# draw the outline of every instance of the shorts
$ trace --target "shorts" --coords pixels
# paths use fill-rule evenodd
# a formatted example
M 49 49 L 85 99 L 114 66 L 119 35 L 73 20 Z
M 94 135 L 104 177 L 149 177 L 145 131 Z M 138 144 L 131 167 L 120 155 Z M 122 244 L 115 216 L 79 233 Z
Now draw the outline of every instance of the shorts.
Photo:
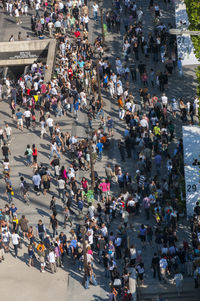
M 103 197 L 107 197 L 107 192 L 102 192 L 101 195 Z
M 22 119 L 18 119 L 17 121 L 17 125 L 18 125 L 22 126 L 23 124 L 23 120 Z

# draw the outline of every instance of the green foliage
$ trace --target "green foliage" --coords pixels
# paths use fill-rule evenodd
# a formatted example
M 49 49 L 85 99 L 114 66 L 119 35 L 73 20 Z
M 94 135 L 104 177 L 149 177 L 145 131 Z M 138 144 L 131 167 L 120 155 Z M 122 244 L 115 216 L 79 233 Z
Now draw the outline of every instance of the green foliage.
M 189 29 L 192 30 L 196 31 L 200 31 L 200 0 L 185 0 L 186 7 L 189 21 L 190 23 Z M 192 36 L 192 41 L 194 46 L 195 52 L 196 57 L 200 60 L 200 36 Z M 197 92 L 200 97 L 200 67 L 197 67 L 196 72 L 197 79 L 199 84 L 197 88 Z M 199 118 L 200 116 L 200 109 L 199 111 Z

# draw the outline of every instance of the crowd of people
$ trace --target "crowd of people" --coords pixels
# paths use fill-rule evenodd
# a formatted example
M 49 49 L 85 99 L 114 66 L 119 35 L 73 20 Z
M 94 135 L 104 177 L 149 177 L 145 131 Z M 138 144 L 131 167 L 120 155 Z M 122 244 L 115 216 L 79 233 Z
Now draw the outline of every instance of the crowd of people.
M 14 248 L 14 256 L 18 257 L 18 251 L 24 243 L 27 247 L 28 259 L 27 263 L 31 268 L 39 262 L 41 272 L 48 270 L 54 273 L 67 262 L 74 265 L 82 273 L 86 290 L 90 284 L 98 285 L 94 270 L 94 266 L 103 265 L 105 270 L 104 276 L 110 280 L 110 300 L 131 300 L 132 294 L 130 279 L 136 270 L 139 285 L 144 285 L 146 271 L 152 267 L 152 278 L 156 277 L 165 284 L 173 280 L 180 295 L 184 276 L 194 277 L 195 287 L 199 286 L 200 269 L 199 254 L 200 250 L 199 231 L 200 204 L 197 204 L 191 223 L 192 240 L 182 237 L 178 227 L 179 220 L 185 213 L 181 195 L 184 173 L 182 138 L 174 145 L 176 119 L 181 117 L 182 122 L 192 124 L 198 112 L 199 100 L 196 95 L 192 100 L 168 98 L 168 82 L 175 72 L 179 78 L 183 76 L 181 59 L 176 57 L 176 41 L 169 33 L 172 24 L 164 24 L 161 15 L 159 5 L 150 0 L 149 9 L 153 14 L 154 30 L 146 35 L 147 28 L 143 25 L 143 11 L 135 1 L 114 1 L 105 18 L 108 32 L 124 32 L 122 47 L 122 57 L 110 58 L 106 56 L 102 38 L 98 36 L 92 45 L 89 41 L 90 17 L 91 14 L 95 23 L 98 19 L 99 7 L 95 2 L 90 5 L 92 13 L 84 1 L 69 1 L 65 3 L 61 1 L 53 3 L 50 11 L 48 1 L 8 2 L 3 2 L 4 8 L 11 16 L 15 16 L 17 25 L 21 23 L 20 14 L 28 14 L 28 8 L 36 10 L 31 19 L 32 30 L 37 37 L 47 36 L 56 38 L 58 47 L 53 75 L 49 83 L 44 83 L 45 64 L 36 60 L 27 72 L 16 81 L 8 77 L 1 83 L 0 98 L 4 101 L 9 100 L 11 116 L 19 131 L 24 131 L 24 125 L 29 130 L 36 131 L 36 126 L 40 125 L 40 139 L 50 141 L 49 166 L 39 160 L 37 145 L 24 144 L 24 154 L 25 164 L 32 168 L 32 184 L 24 177 L 20 176 L 19 191 L 12 185 L 12 167 L 10 163 L 11 152 L 9 147 L 12 142 L 12 128 L 8 124 L 0 128 L 0 137 L 3 159 L 3 171 L 8 202 L 1 205 L 0 214 L 1 229 L 0 238 L 0 262 L 6 258 L 6 253 L 12 250 L 9 245 L 11 240 Z M 30 194 L 32 189 L 38 197 L 53 194 L 49 206 L 50 218 L 48 227 L 40 218 L 34 228 L 26 217 L 16 206 L 14 199 L 16 198 L 31 206 Z M 59 122 L 60 117 L 75 119 L 76 123 L 81 120 L 82 113 L 87 117 L 87 135 L 84 139 L 63 130 Z M 117 142 L 120 158 L 115 166 L 110 163 L 104 166 L 104 157 L 112 151 L 113 144 L 119 136 L 116 129 L 118 125 L 124 130 Z M 98 94 L 99 88 L 104 92 L 108 101 L 118 107 L 118 118 L 113 117 L 112 112 L 104 113 L 104 102 Z M 98 171 L 90 172 L 91 182 L 88 176 L 88 170 L 100 163 L 105 170 L 103 178 L 98 175 Z M 146 266 L 145 259 L 147 249 L 153 253 L 151 266 Z M 57 198 L 63 203 L 62 220 L 58 217 Z M 129 173 L 125 167 L 124 160 L 132 164 L 134 170 Z M 76 229 L 74 223 L 78 216 L 83 216 L 82 221 Z M 149 68 L 147 60 L 154 62 L 158 69 Z M 139 228 L 135 229 L 135 219 L 143 220 Z M 71 161 L 67 168 L 63 161 L 67 156 Z M 135 91 L 136 84 L 140 86 L 139 91 Z M 98 129 L 93 125 L 98 121 Z M 59 226 L 64 228 L 58 233 Z M 159 301 L 165 300 L 160 296 Z

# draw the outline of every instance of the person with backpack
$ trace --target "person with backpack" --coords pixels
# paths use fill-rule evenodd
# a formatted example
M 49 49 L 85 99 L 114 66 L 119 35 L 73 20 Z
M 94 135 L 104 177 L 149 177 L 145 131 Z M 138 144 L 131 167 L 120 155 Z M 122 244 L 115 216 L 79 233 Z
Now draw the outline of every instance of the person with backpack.
M 25 181 L 23 177 L 20 177 L 20 182 L 21 180 L 20 185 L 20 192 L 24 202 L 25 203 L 28 205 L 29 205 L 28 192 L 29 186 L 27 182 Z
M 24 154 L 26 157 L 27 162 L 28 166 L 31 166 L 32 162 L 31 158 L 33 153 L 33 151 L 30 146 L 29 143 L 27 146 Z

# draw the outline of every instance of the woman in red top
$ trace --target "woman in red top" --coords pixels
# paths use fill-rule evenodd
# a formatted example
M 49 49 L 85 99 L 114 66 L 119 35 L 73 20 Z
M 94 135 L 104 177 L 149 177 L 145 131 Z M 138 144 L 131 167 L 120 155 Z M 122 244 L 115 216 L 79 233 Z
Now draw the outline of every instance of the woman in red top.
M 71 67 L 68 69 L 68 74 L 70 81 L 73 79 L 73 71 Z
M 88 191 L 88 182 L 85 177 L 83 177 L 81 182 L 82 186 L 83 189 L 86 194 Z
M 37 163 L 37 147 L 36 149 L 35 144 L 33 144 L 32 147 L 33 154 L 32 152 L 33 160 L 34 161 L 32 162 Z

